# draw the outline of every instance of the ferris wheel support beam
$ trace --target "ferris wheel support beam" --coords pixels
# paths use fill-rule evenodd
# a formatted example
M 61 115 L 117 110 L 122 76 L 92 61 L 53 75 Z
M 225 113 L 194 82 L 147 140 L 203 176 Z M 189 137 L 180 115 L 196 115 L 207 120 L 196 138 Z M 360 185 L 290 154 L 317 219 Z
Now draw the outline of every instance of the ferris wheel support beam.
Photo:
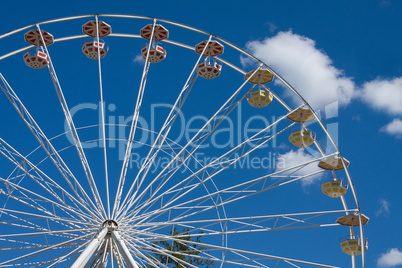
M 85 266 L 85 268 L 89 268 L 100 267 L 101 264 L 104 260 L 105 254 L 108 247 L 108 245 L 109 239 L 105 238 L 105 240 L 102 244 L 97 250 L 94 254 L 90 261 L 89 260 Z
M 76 128 L 71 115 L 60 84 L 49 52 L 41 30 L 39 24 L 36 24 L 45 51 L 47 55 L 49 60 L 48 69 L 52 80 L 60 103 L 68 126 L 76 148 L 79 157 L 85 173 L 99 212 L 101 214 L 106 217 L 104 208 L 94 179 L 84 151 Z
M 120 253 L 122 256 L 127 267 L 128 268 L 139 268 L 137 264 L 134 260 L 127 247 L 125 243 L 116 230 L 115 230 L 111 232 L 111 235 L 113 240 L 116 244 L 118 248 Z
M 163 145 L 170 130 L 187 98 L 198 76 L 194 77 L 195 72 L 196 74 L 197 67 L 202 58 L 202 57 L 208 46 L 208 44 L 211 40 L 212 36 L 210 36 L 207 43 L 203 49 L 203 50 L 195 64 L 180 93 L 169 113 L 155 141 L 149 151 L 144 163 L 136 176 L 132 185 L 129 190 L 127 195 L 122 205 L 123 206 L 127 199 L 134 199 L 145 178 L 157 155 Z M 141 174 L 142 174 L 142 177 L 137 188 L 132 197 L 130 195 L 138 179 Z M 154 148 L 156 148 L 156 152 L 152 155 Z M 143 174 L 143 170 L 145 170 Z
M 64 255 L 47 267 L 49 268 L 53 267 L 59 263 L 60 263 L 67 260 L 70 256 L 75 255 L 77 251 L 78 251 L 86 244 L 83 244 L 76 247 L 76 248 L 72 250 L 68 253 Z
M 141 106 L 147 80 L 148 73 L 150 64 L 149 59 L 150 53 L 147 53 L 145 60 L 143 71 L 142 75 L 138 94 L 136 104 L 134 111 L 132 122 L 130 129 L 130 133 L 127 141 L 127 145 L 119 179 L 119 182 L 117 187 L 117 191 L 113 208 L 112 218 L 114 218 L 117 211 L 120 205 L 120 202 L 124 186 L 127 171 L 131 154 L 132 146 L 137 126 Z M 154 41 L 155 28 L 156 22 L 155 18 L 153 25 L 147 50 L 148 52 L 150 51 Z
M 108 232 L 108 228 L 104 227 L 91 241 L 86 247 L 84 250 L 71 267 L 72 268 L 81 268 L 85 267 L 85 266 L 93 254 L 103 241 Z

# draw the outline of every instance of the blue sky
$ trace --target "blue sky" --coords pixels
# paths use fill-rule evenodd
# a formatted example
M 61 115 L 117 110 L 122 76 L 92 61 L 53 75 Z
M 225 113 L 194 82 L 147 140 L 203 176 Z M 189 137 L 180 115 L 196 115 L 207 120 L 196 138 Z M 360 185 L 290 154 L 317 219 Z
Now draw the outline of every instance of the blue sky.
M 336 124 L 335 135 L 342 153 L 351 163 L 349 167 L 363 213 L 371 218 L 365 229 L 365 234 L 369 239 L 369 249 L 367 253 L 367 267 L 402 267 L 402 200 L 400 196 L 402 167 L 400 163 L 402 150 L 402 39 L 400 35 L 402 2 L 394 0 L 346 1 L 258 1 L 250 2 L 242 1 L 195 3 L 188 1 L 113 1 L 71 1 L 59 3 L 45 0 L 34 2 L 23 1 L 18 4 L 10 3 L 1 3 L 0 34 L 41 21 L 67 16 L 108 13 L 142 15 L 175 21 L 208 31 L 241 47 L 262 60 L 280 74 L 316 108 L 326 115 L 327 122 Z M 318 182 L 303 184 L 304 195 L 311 195 Z M 325 110 L 332 102 L 340 109 L 331 119 Z M 246 59 L 237 57 L 236 64 L 249 69 L 254 65 Z M 131 106 L 117 108 L 130 111 Z M 289 96 L 289 102 L 298 105 Z M 134 59 L 139 53 L 129 55 Z

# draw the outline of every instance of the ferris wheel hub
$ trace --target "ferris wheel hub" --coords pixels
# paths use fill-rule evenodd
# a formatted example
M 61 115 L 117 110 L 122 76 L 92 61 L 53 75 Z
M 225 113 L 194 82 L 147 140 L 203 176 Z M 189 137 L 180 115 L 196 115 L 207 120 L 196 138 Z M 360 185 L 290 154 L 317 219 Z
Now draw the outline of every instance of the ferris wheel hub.
M 105 221 L 102 224 L 102 228 L 105 227 L 106 227 L 113 231 L 113 230 L 117 230 L 118 228 L 118 224 L 115 220 L 109 219 Z

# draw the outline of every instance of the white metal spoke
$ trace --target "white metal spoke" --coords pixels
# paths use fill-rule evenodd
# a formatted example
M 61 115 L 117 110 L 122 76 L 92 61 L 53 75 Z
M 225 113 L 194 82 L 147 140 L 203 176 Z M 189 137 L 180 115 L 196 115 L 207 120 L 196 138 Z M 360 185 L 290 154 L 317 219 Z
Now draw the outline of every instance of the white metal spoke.
M 209 226 L 216 225 L 219 223 L 225 222 L 225 226 L 228 223 L 238 223 L 240 227 L 238 227 L 239 229 L 244 228 L 249 228 L 254 227 L 258 229 L 259 228 L 264 231 L 272 229 L 263 226 L 259 226 L 262 222 L 277 221 L 277 219 L 287 219 L 292 221 L 291 217 L 302 217 L 309 216 L 314 217 L 331 214 L 341 214 L 346 212 L 343 210 L 338 210 L 334 211 L 325 211 L 287 214 L 277 215 L 253 216 L 242 217 L 232 218 L 216 219 L 200 220 L 172 221 L 162 222 L 149 222 L 137 225 L 138 228 L 144 228 L 147 230 L 151 230 L 154 228 L 169 226 L 175 225 L 186 226 L 192 225 L 193 227 L 201 229 L 205 231 L 204 227 L 205 228 Z M 315 227 L 320 225 L 317 224 L 313 224 Z M 356 210 L 352 210 L 349 212 L 356 212 Z M 199 236 L 203 236 L 203 234 L 199 234 Z M 201 226 L 202 227 L 196 227 L 194 226 Z M 194 232 L 197 232 L 196 228 Z
M 206 247 L 213 250 L 214 249 L 218 249 L 227 251 L 238 255 L 243 254 L 247 255 L 256 256 L 268 259 L 272 259 L 276 260 L 287 261 L 291 263 L 297 263 L 302 264 L 319 267 L 335 268 L 335 266 L 320 264 L 312 262 L 294 259 L 272 255 L 254 252 L 238 249 L 233 248 L 225 247 L 209 244 L 192 241 L 191 243 L 195 245 L 205 246 Z M 154 238 L 158 240 L 162 239 L 165 240 L 175 240 L 179 241 L 186 242 L 185 240 L 181 240 L 178 238 L 168 236 L 158 235 L 150 233 L 145 234 L 147 235 Z
M 198 202 L 198 204 L 194 206 L 189 208 L 187 211 L 182 213 L 186 217 L 201 213 L 219 206 L 223 206 L 230 203 L 236 202 L 248 197 L 252 196 L 256 194 L 277 188 L 299 180 L 305 177 L 308 177 L 315 174 L 310 174 L 303 176 L 299 176 L 294 179 L 280 183 L 280 179 L 270 185 L 265 185 L 264 181 L 269 178 L 296 168 L 301 168 L 306 165 L 319 160 L 312 160 L 312 161 L 295 166 L 291 168 L 276 172 L 269 175 L 250 180 L 246 182 L 223 189 L 210 194 L 205 195 L 194 199 L 190 201 L 186 201 L 169 207 L 169 203 L 165 205 L 159 209 L 147 215 L 147 214 L 139 218 L 143 218 L 141 222 L 153 216 L 157 215 L 161 213 L 165 213 L 170 210 L 180 208 L 190 204 L 194 202 Z M 213 206 L 205 207 L 198 207 L 201 209 L 194 212 L 187 214 L 186 213 L 196 208 L 207 200 L 215 197 L 219 197 L 226 193 L 231 194 L 223 201 Z M 243 190 L 236 191 L 237 187 Z M 253 186 L 257 188 L 249 188 Z M 288 179 L 288 176 L 283 177 Z M 181 217 L 177 217 L 178 220 Z
M 224 163 L 220 161 L 222 158 L 234 155 L 238 150 L 242 150 L 242 154 L 232 160 L 228 161 L 227 166 L 233 165 L 234 164 L 251 153 L 259 147 L 263 145 L 281 133 L 280 132 L 267 138 L 265 137 L 270 131 L 273 126 L 277 124 L 280 120 L 278 121 L 262 130 L 258 133 L 227 152 L 218 157 L 213 161 L 206 166 L 198 170 L 197 172 L 186 178 L 168 190 L 156 197 L 152 199 L 156 194 L 155 194 L 158 190 L 162 188 L 162 184 L 159 185 L 152 196 L 138 208 L 140 209 L 144 206 L 148 205 L 149 203 L 153 203 L 164 197 L 164 195 L 169 193 L 173 191 L 177 188 L 182 186 L 183 183 L 193 178 L 198 175 L 203 173 L 208 167 L 213 167 L 215 171 L 210 174 L 209 173 L 207 178 L 202 177 L 201 183 L 200 183 L 181 195 L 184 195 L 191 191 L 195 189 L 205 181 L 211 179 L 215 175 L 225 169 L 221 168 Z M 265 134 L 258 139 L 262 142 L 245 152 L 244 153 L 244 149 L 248 142 L 255 140 L 257 136 L 263 134 Z M 178 170 L 182 165 L 178 165 L 174 170 Z M 166 180 L 169 180 L 174 174 L 173 172 Z M 216 162 L 218 167 L 219 168 L 214 168 Z M 291 124 L 289 127 L 285 128 L 286 129 L 292 126 Z M 182 162 L 185 163 L 185 161 Z
M 60 103 L 68 126 L 76 148 L 81 162 L 94 198 L 99 212 L 106 216 L 104 208 L 100 198 L 99 193 L 90 168 L 78 134 L 69 109 L 66 101 L 59 81 L 48 50 L 41 31 L 39 24 L 36 24 L 37 28 L 40 34 L 41 39 L 44 45 L 43 47 L 45 51 L 49 58 L 49 62 L 48 67 L 50 75 L 52 80 Z
M 78 240 L 82 239 L 88 236 L 89 235 L 86 235 L 66 241 L 56 244 L 50 246 L 44 249 L 40 249 L 32 252 L 4 262 L 0 263 L 0 266 L 3 266 L 28 257 L 38 254 L 40 254 L 48 250 L 53 248 L 57 248 Z
M 183 180 L 172 188 L 164 193 L 164 194 L 159 195 L 157 199 L 154 202 L 163 197 L 167 192 L 172 191 L 175 187 L 179 186 L 184 182 L 196 175 L 200 173 L 207 167 L 211 165 L 212 166 L 214 162 L 219 162 L 219 158 L 220 159 L 228 154 L 233 152 L 229 152 L 219 157 L 215 161 L 211 163 L 207 166 L 199 170 L 198 172 Z M 259 134 L 264 132 L 272 127 L 272 125 L 266 128 L 255 135 L 241 144 L 240 144 L 235 148 L 231 150 L 234 151 L 237 149 L 241 148 L 251 139 L 252 139 Z M 203 184 L 205 179 L 206 180 L 210 179 L 216 174 L 212 174 L 205 178 L 197 185 L 188 190 L 184 193 L 181 195 L 184 195 L 194 189 L 198 186 Z M 233 164 L 249 153 L 258 148 L 258 146 L 255 147 L 250 149 L 250 150 L 239 157 L 230 162 L 230 165 Z M 273 136 L 261 143 L 260 146 L 269 141 L 269 139 L 270 139 L 276 136 Z M 166 207 L 171 203 L 173 202 L 172 199 L 171 201 L 166 203 L 163 207 Z M 176 200 L 180 198 L 180 196 L 175 198 L 177 199 Z M 218 170 L 221 171 L 223 170 Z
M 0 73 L 0 78 L 1 78 L 6 88 L 0 86 L 0 87 L 19 114 L 25 123 L 29 128 L 44 150 L 52 161 L 70 187 L 75 193 L 78 198 L 82 199 L 76 190 L 77 187 L 83 195 L 87 202 L 92 203 L 85 191 L 69 169 L 49 140 L 45 135 L 23 104 L 2 75 Z M 2 147 L 4 147 L 4 143 L 7 147 L 11 147 L 2 140 L 1 139 Z M 72 183 L 70 179 L 72 179 L 74 183 Z M 80 201 L 85 202 L 84 199 Z
M 130 133 L 128 138 L 127 143 L 126 149 L 118 185 L 116 197 L 114 205 L 113 214 L 114 218 L 117 211 L 119 206 L 122 193 L 124 186 L 127 170 L 131 153 L 132 147 L 137 126 L 138 120 L 139 115 L 146 84 L 150 64 L 149 59 L 149 54 L 148 52 L 145 61 L 142 75 L 137 99 L 133 116 L 132 123 L 130 129 Z M 151 48 L 154 41 L 153 39 L 156 21 L 155 19 L 154 21 L 149 43 L 147 48 L 149 53 Z
M 185 265 L 190 267 L 197 268 L 197 267 L 191 264 L 187 263 L 179 258 L 175 257 L 173 254 L 169 254 L 173 252 L 170 252 L 165 249 L 162 249 L 160 246 L 152 249 L 157 252 L 159 254 L 161 254 L 167 257 L 172 259 L 178 263 L 180 265 Z M 163 265 L 163 267 L 170 267 L 166 265 L 166 266 L 161 263 L 158 260 L 158 263 Z M 136 241 L 140 244 L 145 244 L 141 241 Z M 181 253 L 177 254 L 180 255 L 180 254 Z M 149 247 L 148 244 L 147 246 Z
M 43 215 L 42 214 L 30 213 L 22 211 L 9 209 L 1 208 L 0 211 L 1 212 L 7 213 L 15 215 L 19 215 L 32 217 L 35 219 L 46 220 L 46 219 L 57 223 L 58 222 L 62 222 L 70 224 L 72 226 L 78 227 L 77 222 L 76 220 L 66 218 L 58 217 L 60 216 L 55 217 Z M 85 225 L 92 227 L 93 227 L 97 226 L 95 225 L 87 223 Z M 39 229 L 38 230 L 44 229 L 39 227 L 38 226 Z
M 105 119 L 105 103 L 103 97 L 103 90 L 102 73 L 101 62 L 100 49 L 98 49 L 97 54 L 98 67 L 99 81 L 100 100 L 101 118 L 102 138 L 102 142 L 104 161 L 105 177 L 106 193 L 107 213 L 107 217 L 110 218 L 111 214 L 110 213 L 110 202 L 109 189 L 108 166 L 107 151 L 106 142 Z M 99 33 L 98 20 L 98 16 L 95 16 L 96 22 L 96 40 L 98 44 L 100 44 Z
M 126 196 L 126 198 L 123 202 L 123 207 L 127 199 L 134 199 L 138 191 L 138 190 L 131 196 L 130 196 L 133 189 L 135 185 L 141 174 L 143 175 L 138 184 L 137 189 L 140 188 L 145 179 L 145 178 L 148 173 L 150 168 L 154 162 L 170 131 L 172 126 L 180 112 L 182 107 L 194 84 L 198 76 L 194 77 L 195 72 L 198 65 L 207 46 L 205 46 L 203 50 L 195 64 L 176 101 L 172 107 L 169 114 L 166 119 L 153 144 L 145 159 L 144 163 L 135 178 Z M 208 42 L 211 40 L 212 36 L 210 36 Z M 153 153 L 155 148 L 157 152 Z
M 10 185 L 12 188 L 17 189 L 21 192 L 25 192 L 28 194 L 33 196 L 42 202 L 46 203 L 58 208 L 62 211 L 68 214 L 69 216 L 75 218 L 69 213 L 72 213 L 79 217 L 82 220 L 94 222 L 94 219 L 89 217 L 81 211 L 78 211 L 71 207 L 65 204 L 61 203 L 62 204 L 53 201 L 42 196 L 25 188 L 0 178 L 0 181 L 4 182 L 6 185 Z M 1 193 L 5 195 L 10 195 L 10 197 L 14 197 L 13 196 L 0 190 Z M 31 199 L 36 205 L 37 203 L 38 202 L 33 201 L 34 200 L 28 197 L 27 198 Z M 35 205 L 33 206 L 35 209 Z M 52 215 L 56 216 L 55 214 Z
M 69 185 L 76 195 L 79 200 L 75 198 L 70 194 L 62 187 L 60 186 L 50 178 L 12 147 L 0 138 L 0 153 L 8 159 L 19 169 L 20 169 L 37 183 L 41 185 L 44 189 L 52 194 L 60 203 L 65 203 L 60 196 L 55 193 L 49 183 L 57 189 L 61 191 L 63 195 L 67 196 L 71 200 L 73 201 L 76 206 L 80 209 L 80 207 L 87 211 L 94 219 L 99 217 L 93 213 L 90 206 L 78 193 L 75 188 L 70 183 Z M 31 174 L 31 170 L 35 171 L 36 176 Z M 39 183 L 40 182 L 46 183 L 47 187 L 46 187 Z M 84 202 L 84 204 L 80 203 L 79 199 Z M 78 181 L 76 186 L 79 187 Z M 47 180 L 42 179 L 42 175 L 45 179 Z M 31 168 L 29 171 L 27 167 Z M 81 192 L 85 193 L 84 191 Z
M 186 150 L 191 144 L 195 144 L 195 142 L 201 140 L 189 154 L 188 156 L 184 157 L 184 161 L 189 158 L 192 154 L 202 143 L 219 125 L 228 114 L 235 108 L 237 104 L 233 105 L 233 103 L 236 97 L 247 83 L 249 79 L 248 78 L 235 92 L 222 106 L 204 125 L 192 138 L 180 151 L 167 165 L 152 181 L 142 192 L 137 198 L 131 200 L 126 210 L 132 207 L 138 199 L 142 197 L 154 183 L 158 181 L 163 174 L 177 161 L 181 161 L 180 159 L 183 155 Z M 212 130 L 202 136 L 201 135 L 204 131 L 209 125 L 212 125 Z M 165 184 L 169 179 L 165 179 L 162 184 Z M 154 195 L 158 192 L 156 191 L 152 194 Z M 221 112 L 223 114 L 221 117 Z M 254 73 L 258 70 L 257 69 Z M 216 119 L 219 118 L 219 120 Z

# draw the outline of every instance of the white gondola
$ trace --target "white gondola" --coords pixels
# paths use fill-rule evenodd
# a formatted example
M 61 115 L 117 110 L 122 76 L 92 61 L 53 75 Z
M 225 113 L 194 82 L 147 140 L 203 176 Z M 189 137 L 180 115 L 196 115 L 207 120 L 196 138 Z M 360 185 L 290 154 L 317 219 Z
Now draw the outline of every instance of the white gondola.
M 218 63 L 214 60 L 206 59 L 204 62 L 200 63 L 197 67 L 197 74 L 206 79 L 212 79 L 218 77 L 220 74 L 222 69 L 222 65 Z
M 41 69 L 45 67 L 46 67 L 49 62 L 49 58 L 47 54 L 43 52 L 36 50 L 32 53 L 30 52 L 32 51 L 28 51 L 24 54 L 23 58 L 26 65 L 34 69 Z
M 166 49 L 161 46 L 157 45 L 151 47 L 148 58 L 148 61 L 151 63 L 156 63 L 160 62 L 165 59 L 167 54 Z M 141 52 L 143 59 L 145 59 L 147 58 L 148 50 L 148 45 L 146 45 L 141 51 Z
M 82 47 L 82 51 L 86 57 L 87 57 L 91 59 L 98 59 L 98 49 L 100 58 L 104 58 L 106 55 L 109 49 L 109 48 L 104 41 L 100 40 L 99 39 L 99 43 L 95 40 L 91 40 L 93 41 L 85 42 Z

